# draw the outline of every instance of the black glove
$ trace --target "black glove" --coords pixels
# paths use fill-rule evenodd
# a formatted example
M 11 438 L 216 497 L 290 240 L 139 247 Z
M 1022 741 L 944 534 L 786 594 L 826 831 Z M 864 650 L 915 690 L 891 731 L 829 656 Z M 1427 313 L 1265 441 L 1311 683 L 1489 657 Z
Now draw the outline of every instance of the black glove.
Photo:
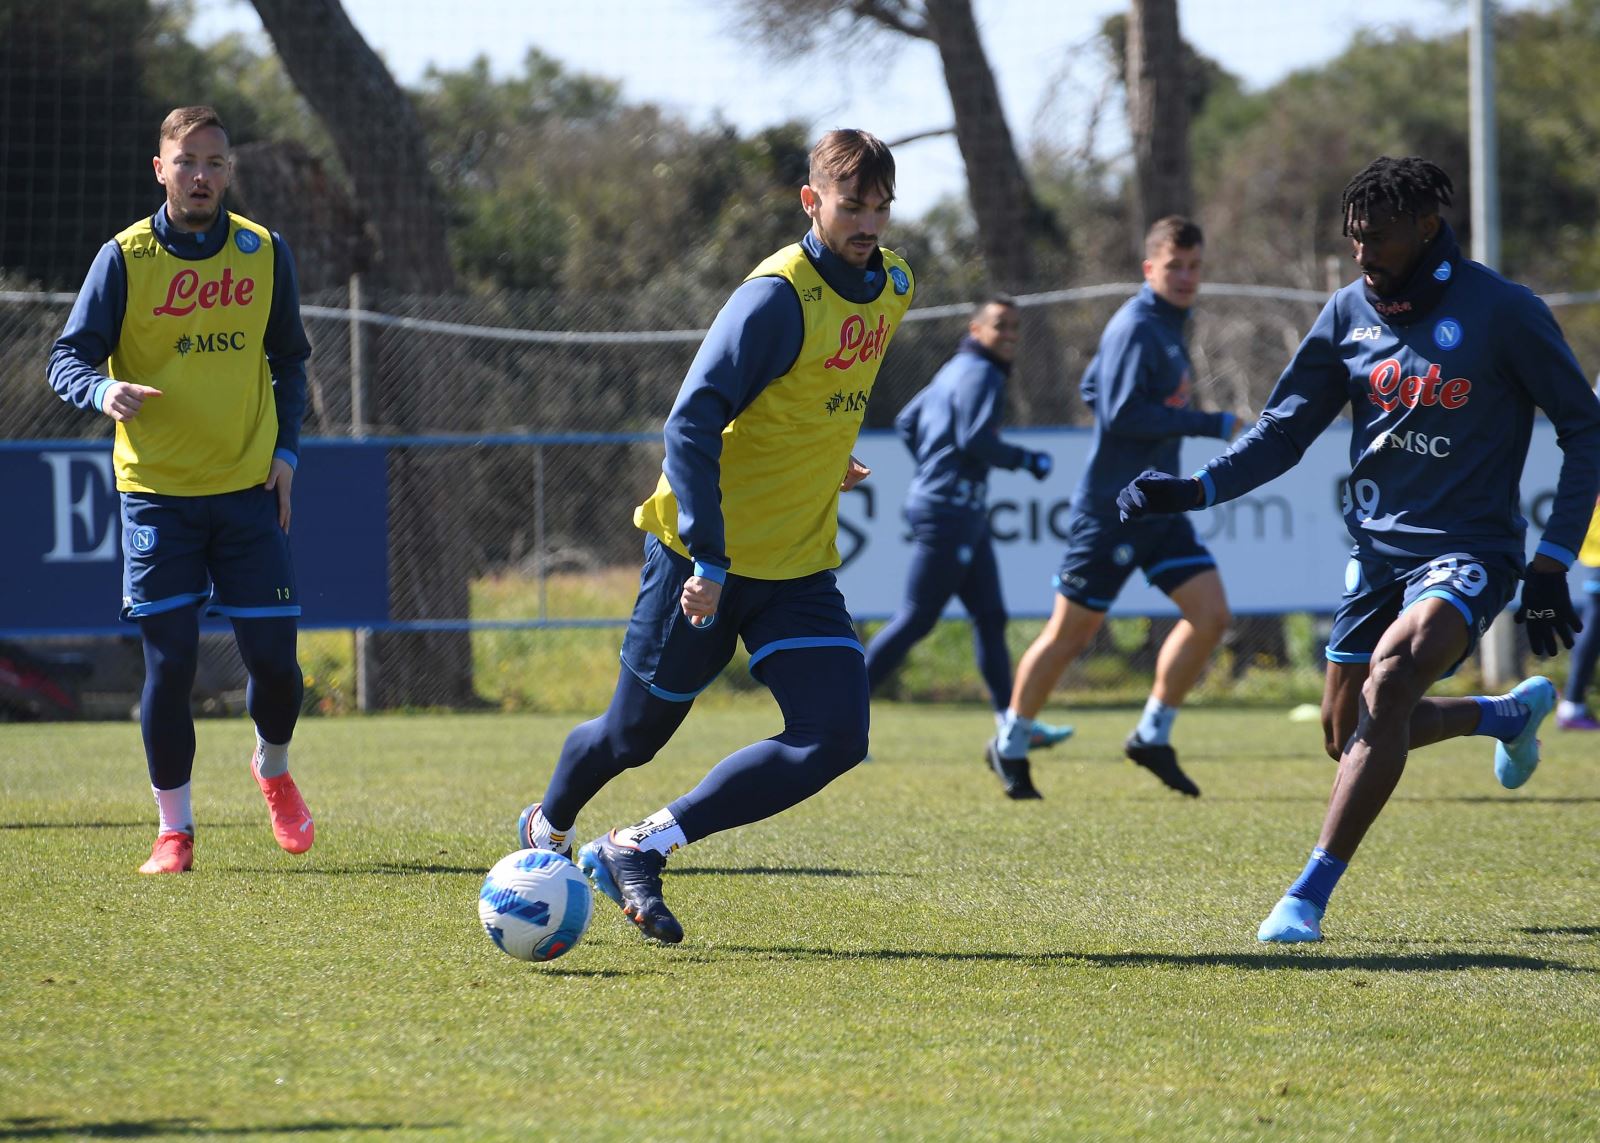
M 1049 453 L 1038 451 L 1026 453 L 1021 465 L 1037 480 L 1042 481 L 1048 477 L 1053 468 L 1053 460 Z
M 1536 657 L 1547 658 L 1557 654 L 1557 637 L 1566 648 L 1574 646 L 1574 633 L 1582 631 L 1583 626 L 1572 605 L 1566 573 L 1562 571 L 1537 571 L 1529 569 L 1525 574 L 1520 604 L 1515 614 L 1515 622 L 1525 624 L 1530 649 Z
M 1152 514 L 1170 514 L 1200 508 L 1203 497 L 1203 490 L 1199 480 L 1191 477 L 1177 477 L 1147 469 L 1119 493 L 1116 501 L 1121 521 L 1125 523 Z

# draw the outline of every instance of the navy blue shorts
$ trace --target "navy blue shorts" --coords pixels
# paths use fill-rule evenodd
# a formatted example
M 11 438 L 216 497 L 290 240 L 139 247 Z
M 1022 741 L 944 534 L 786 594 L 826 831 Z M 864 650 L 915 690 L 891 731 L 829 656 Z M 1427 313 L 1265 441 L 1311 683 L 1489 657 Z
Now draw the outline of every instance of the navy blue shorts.
M 1196 575 L 1217 566 L 1214 558 L 1197 537 L 1189 520 L 1180 514 L 1130 522 L 1078 513 L 1069 522 L 1068 547 L 1054 582 L 1057 591 L 1068 600 L 1095 611 L 1108 611 L 1135 567 L 1143 571 L 1150 585 L 1168 594 Z
M 723 586 L 718 611 L 709 627 L 695 628 L 681 610 L 680 599 L 684 583 L 693 573 L 693 563 L 652 536 L 647 536 L 639 594 L 623 640 L 622 663 L 658 697 L 673 701 L 690 701 L 711 684 L 734 655 L 736 638 L 742 638 L 750 657 L 750 670 L 759 680 L 761 661 L 774 652 L 794 648 L 842 646 L 864 653 L 831 569 L 793 580 L 760 580 L 730 574 Z
M 207 496 L 175 496 L 128 492 L 121 494 L 124 561 L 122 619 L 131 620 L 188 606 L 204 605 L 208 614 L 244 618 L 301 615 L 288 537 L 278 525 L 277 494 L 259 485 L 234 492 Z
M 1458 551 L 1429 559 L 1356 554 L 1347 565 L 1344 592 L 1335 616 L 1325 658 L 1337 663 L 1368 663 L 1384 632 L 1404 610 L 1423 599 L 1436 598 L 1447 600 L 1461 613 L 1468 627 L 1468 648 L 1443 677 L 1450 677 L 1475 647 L 1481 635 L 1512 600 L 1523 572 L 1519 561 L 1507 554 L 1476 555 Z

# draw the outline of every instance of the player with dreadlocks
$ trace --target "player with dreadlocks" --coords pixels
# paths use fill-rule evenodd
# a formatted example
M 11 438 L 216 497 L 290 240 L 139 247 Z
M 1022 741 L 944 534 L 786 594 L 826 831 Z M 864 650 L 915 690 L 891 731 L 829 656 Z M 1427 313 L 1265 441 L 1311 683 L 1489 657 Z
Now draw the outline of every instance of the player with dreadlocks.
M 1354 546 L 1329 642 L 1322 718 L 1327 752 L 1340 763 L 1322 831 L 1304 871 L 1259 927 L 1260 941 L 1317 941 L 1330 893 L 1400 779 L 1409 750 L 1467 734 L 1496 738 L 1494 774 L 1507 789 L 1522 786 L 1539 762 L 1538 728 L 1555 703 L 1556 689 L 1544 676 L 1526 679 L 1505 696 L 1425 697 L 1430 686 L 1456 669 L 1523 582 L 1517 614 L 1536 656 L 1549 657 L 1580 628 L 1565 582 L 1600 487 L 1600 408 L 1548 308 L 1532 292 L 1463 256 L 1439 209 L 1451 202 L 1452 182 L 1440 168 L 1420 158 L 1380 158 L 1361 171 L 1343 191 L 1343 227 L 1363 276 L 1333 294 L 1278 382 L 1259 422 L 1191 478 L 1146 471 L 1117 497 L 1124 518 L 1197 509 L 1237 498 L 1286 471 L 1348 405 L 1351 416 L 1350 466 L 1342 505 Z M 1563 456 L 1554 503 L 1533 560 L 1524 565 L 1526 519 L 1519 513 L 1519 485 L 1537 407 L 1553 421 Z

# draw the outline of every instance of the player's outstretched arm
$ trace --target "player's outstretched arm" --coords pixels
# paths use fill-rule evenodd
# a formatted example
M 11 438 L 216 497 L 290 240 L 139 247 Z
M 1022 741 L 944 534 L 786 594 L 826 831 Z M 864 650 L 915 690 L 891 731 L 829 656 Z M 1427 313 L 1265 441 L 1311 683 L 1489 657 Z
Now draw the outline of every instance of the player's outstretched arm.
M 1119 494 L 1116 501 L 1121 521 L 1127 522 L 1156 514 L 1169 514 L 1198 509 L 1204 506 L 1204 490 L 1200 480 L 1192 477 L 1178 477 L 1152 470 L 1146 470 L 1127 485 Z

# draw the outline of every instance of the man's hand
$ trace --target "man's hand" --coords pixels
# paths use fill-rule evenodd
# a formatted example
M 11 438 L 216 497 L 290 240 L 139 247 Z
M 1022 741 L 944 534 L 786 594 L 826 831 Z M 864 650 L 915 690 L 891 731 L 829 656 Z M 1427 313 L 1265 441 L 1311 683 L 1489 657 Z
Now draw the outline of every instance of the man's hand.
M 713 580 L 698 576 L 691 576 L 686 580 L 680 599 L 681 609 L 692 625 L 698 628 L 708 627 L 714 619 L 720 600 L 723 585 Z
M 144 401 L 150 397 L 158 397 L 163 394 L 160 390 L 150 387 L 126 382 L 114 381 L 105 391 L 102 397 L 102 411 L 114 420 L 120 422 L 132 421 L 138 414 Z
M 1022 467 L 1032 475 L 1037 480 L 1042 481 L 1048 477 L 1053 468 L 1053 460 L 1050 454 L 1040 451 L 1034 451 L 1026 454 Z
M 275 457 L 271 463 L 265 487 L 268 491 L 275 491 L 277 496 L 279 526 L 285 533 L 289 532 L 291 516 L 291 492 L 294 470 L 290 464 L 281 458 Z
M 1525 574 L 1520 603 L 1514 617 L 1516 623 L 1525 625 L 1530 649 L 1536 657 L 1547 658 L 1556 655 L 1558 637 L 1565 648 L 1573 647 L 1575 633 L 1582 631 L 1583 625 L 1573 608 L 1567 581 L 1567 570 L 1557 561 L 1540 554 L 1531 562 Z
M 1153 514 L 1170 514 L 1194 509 L 1201 506 L 1203 491 L 1199 480 L 1189 477 L 1178 477 L 1152 470 L 1145 470 L 1119 493 L 1116 502 L 1122 522 L 1129 522 Z
M 858 459 L 851 454 L 844 477 L 840 485 L 840 491 L 848 491 L 852 489 L 870 474 L 871 470 L 861 463 Z

